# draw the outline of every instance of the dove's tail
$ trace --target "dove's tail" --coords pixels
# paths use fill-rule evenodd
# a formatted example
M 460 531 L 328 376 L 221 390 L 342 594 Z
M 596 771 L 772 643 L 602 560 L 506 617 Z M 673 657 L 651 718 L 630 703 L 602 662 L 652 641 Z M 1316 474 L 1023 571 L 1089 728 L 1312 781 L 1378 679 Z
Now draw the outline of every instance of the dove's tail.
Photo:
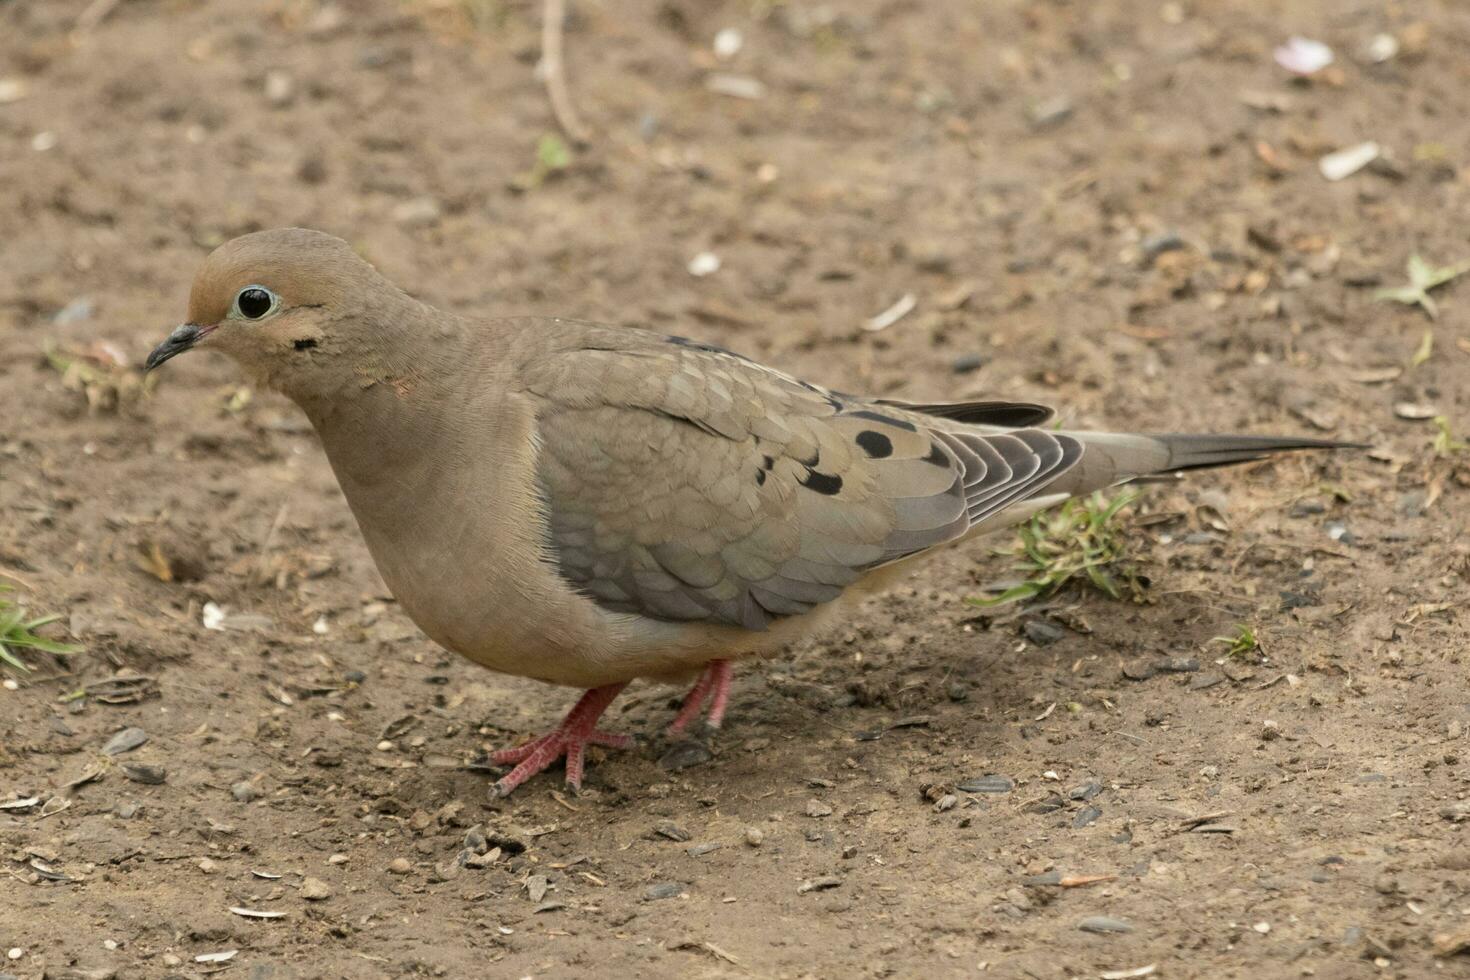
M 1360 444 L 1310 438 L 1239 435 L 1177 434 L 1135 434 L 1084 432 L 1068 432 L 1083 445 L 1084 451 L 1078 464 L 1045 489 L 1047 493 L 1085 493 L 1122 483 L 1190 470 L 1232 465 L 1258 460 L 1283 452 L 1367 447 Z

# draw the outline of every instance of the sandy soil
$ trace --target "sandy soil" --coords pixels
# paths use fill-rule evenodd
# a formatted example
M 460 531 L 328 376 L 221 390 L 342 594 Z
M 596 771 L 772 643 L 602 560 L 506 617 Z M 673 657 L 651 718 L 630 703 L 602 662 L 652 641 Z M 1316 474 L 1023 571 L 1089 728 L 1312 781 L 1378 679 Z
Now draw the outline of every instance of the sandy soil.
M 1469 7 L 1449 0 L 1250 2 L 579 2 L 567 31 L 569 84 L 596 140 L 544 181 L 533 171 L 540 139 L 557 131 L 536 75 L 538 4 L 506 0 L 126 0 L 79 37 L 83 0 L 11 1 L 0 20 L 0 577 L 36 612 L 59 612 L 85 654 L 53 659 L 0 693 L 0 796 L 40 802 L 0 809 L 0 972 L 32 977 L 609 977 L 1092 976 L 1153 965 L 1163 977 L 1470 975 L 1451 950 L 1470 924 L 1466 727 L 1467 457 L 1435 458 L 1427 409 L 1470 432 L 1470 285 L 1442 286 L 1440 317 L 1373 299 L 1417 250 L 1439 265 L 1470 258 Z M 575 693 L 491 675 L 435 649 L 390 602 L 302 417 L 213 357 L 180 359 L 145 396 L 134 375 L 93 365 L 58 371 L 43 353 L 140 359 L 181 315 L 192 269 L 209 248 L 234 234 L 290 223 L 337 231 L 418 296 L 458 310 L 553 313 L 648 325 L 721 343 L 819 382 L 895 395 L 998 396 L 1058 403 L 1073 426 L 1298 432 L 1373 442 L 1373 453 L 1295 458 L 1151 489 L 1132 531 L 1154 588 L 1146 605 L 1064 595 L 1049 610 L 982 614 L 963 599 L 1010 572 L 984 545 L 943 554 L 831 633 L 739 673 L 728 726 L 676 771 L 660 735 L 676 691 L 635 686 L 610 716 L 641 748 L 598 758 L 578 799 L 551 773 L 496 803 L 474 758 L 550 723 Z M 1332 43 L 1339 60 L 1309 85 L 1290 81 L 1270 50 L 1295 31 Z M 1370 139 L 1390 156 L 1336 184 L 1318 174 L 1319 156 Z M 1224 662 L 1215 636 L 1252 626 L 1265 653 Z M 880 334 L 860 326 L 909 292 L 917 310 Z M 759 100 L 710 91 L 721 72 L 760 80 Z M 148 741 L 115 757 L 101 751 L 118 730 L 137 726 Z M 1381 65 L 1361 53 L 1383 31 L 1400 49 Z M 745 46 L 721 62 L 710 41 L 732 26 Z M 687 264 L 705 250 L 722 259 L 717 273 L 694 278 Z M 1079 929 L 1093 916 L 1128 923 L 1126 933 Z M 223 632 L 202 626 L 208 602 L 226 610 Z

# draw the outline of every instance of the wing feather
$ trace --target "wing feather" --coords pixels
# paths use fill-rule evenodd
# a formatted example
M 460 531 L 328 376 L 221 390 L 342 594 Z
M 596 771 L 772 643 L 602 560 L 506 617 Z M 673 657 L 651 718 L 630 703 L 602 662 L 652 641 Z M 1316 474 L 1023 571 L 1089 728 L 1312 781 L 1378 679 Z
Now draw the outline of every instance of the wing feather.
M 799 615 L 838 597 L 845 587 L 875 568 L 953 540 L 1012 505 L 1036 494 L 1079 460 L 1082 446 L 1068 436 L 1031 429 L 996 431 L 969 428 L 970 421 L 992 426 L 1040 421 L 1044 408 L 1012 403 L 909 405 L 837 395 L 703 344 L 598 327 L 584 345 L 542 355 L 523 368 L 526 389 L 538 398 L 539 472 L 545 509 L 547 556 L 571 584 L 608 609 L 673 621 L 706 621 L 759 631 L 777 617 Z

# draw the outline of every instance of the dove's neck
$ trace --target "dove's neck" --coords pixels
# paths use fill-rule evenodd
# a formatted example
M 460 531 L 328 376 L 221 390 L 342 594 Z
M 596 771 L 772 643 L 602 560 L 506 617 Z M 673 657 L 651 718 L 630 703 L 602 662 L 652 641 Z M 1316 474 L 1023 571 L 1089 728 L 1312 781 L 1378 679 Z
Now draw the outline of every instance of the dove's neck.
M 427 467 L 463 451 L 468 430 L 484 423 L 481 413 L 495 414 L 495 406 L 485 405 L 485 393 L 501 390 L 496 372 L 504 343 L 497 330 L 413 302 L 373 316 L 379 321 L 344 333 L 357 339 L 352 347 L 343 350 L 331 383 L 314 385 L 308 393 L 286 391 L 309 417 L 321 440 L 347 496 L 407 485 Z
M 390 370 L 379 377 L 367 376 L 354 388 L 344 383 L 335 404 L 302 402 L 322 441 L 335 474 L 382 577 L 414 621 L 442 646 L 472 654 L 496 631 L 476 625 L 505 603 L 485 600 L 497 563 L 509 555 L 535 555 L 540 540 L 524 515 L 534 512 L 534 413 L 527 399 L 511 388 L 502 324 L 450 321 L 438 315 L 431 329 L 441 331 L 434 343 L 415 345 L 412 358 L 381 357 Z

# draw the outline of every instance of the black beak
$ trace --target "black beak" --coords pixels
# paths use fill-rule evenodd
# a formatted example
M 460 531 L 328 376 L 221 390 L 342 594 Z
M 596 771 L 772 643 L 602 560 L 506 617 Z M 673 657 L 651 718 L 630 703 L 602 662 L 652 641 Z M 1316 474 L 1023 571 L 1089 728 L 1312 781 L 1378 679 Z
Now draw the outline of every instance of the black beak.
M 200 326 L 193 324 L 184 324 L 175 328 L 168 337 L 150 353 L 145 363 L 145 372 L 150 371 L 171 358 L 192 348 L 199 339 L 202 332 Z

